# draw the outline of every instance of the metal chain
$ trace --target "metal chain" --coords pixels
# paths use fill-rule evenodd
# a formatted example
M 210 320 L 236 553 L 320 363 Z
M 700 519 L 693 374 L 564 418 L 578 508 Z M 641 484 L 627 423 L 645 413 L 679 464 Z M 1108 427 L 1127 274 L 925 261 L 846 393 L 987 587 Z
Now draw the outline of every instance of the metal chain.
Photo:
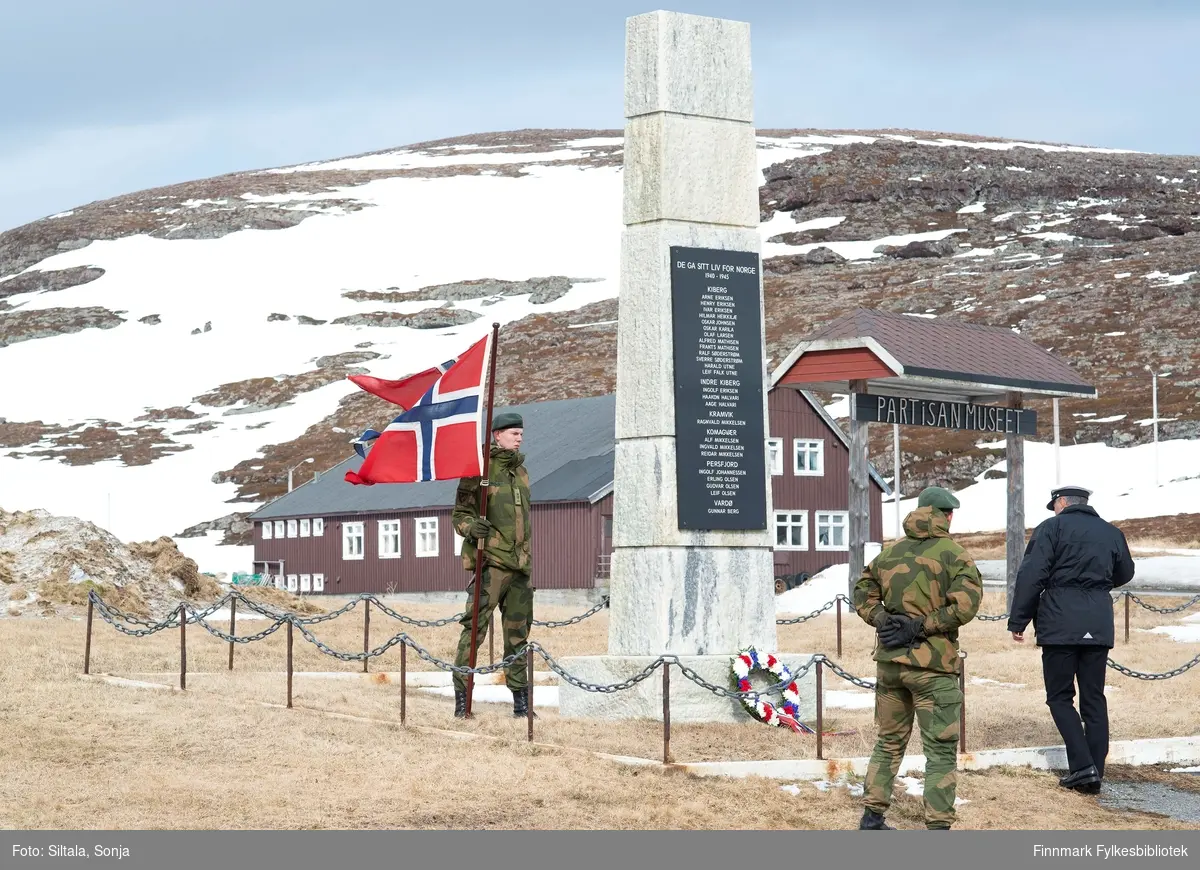
M 843 669 L 835 662 L 821 654 L 814 658 L 819 658 L 831 671 L 844 680 L 862 688 L 873 689 L 877 686 L 874 681 L 858 677 Z
M 290 620 L 285 616 L 276 621 L 269 627 L 255 634 L 241 637 L 228 634 L 209 624 L 206 620 L 201 618 L 193 621 L 209 633 L 223 641 L 246 644 L 260 640 L 273 633 Z
M 399 613 L 386 605 L 372 595 L 365 598 L 377 606 L 385 614 L 403 623 L 417 627 L 426 628 L 440 627 L 460 620 L 465 615 L 465 611 L 446 618 L 433 620 L 416 619 Z
M 1179 675 L 1200 664 L 1200 655 L 1198 655 L 1189 662 L 1171 671 L 1160 673 L 1149 673 L 1137 671 L 1115 662 L 1110 657 L 1107 661 L 1107 665 L 1122 674 L 1139 679 L 1148 681 L 1168 679 Z
M 977 614 L 976 619 L 987 622 L 996 621 L 1001 621 L 1006 619 L 1010 616 L 1007 612 L 1002 614 L 991 615 L 983 614 Z
M 1145 602 L 1136 595 L 1125 591 L 1123 594 L 1127 596 L 1140 606 L 1147 610 L 1162 614 L 1168 614 L 1180 612 L 1189 608 L 1200 602 L 1200 594 L 1195 596 L 1185 603 L 1175 607 L 1169 608 L 1160 608 Z
M 839 600 L 849 602 L 849 598 L 839 593 L 835 598 L 831 600 L 818 609 L 805 616 L 786 619 L 776 619 L 776 625 L 789 625 L 803 623 L 816 617 L 834 607 Z
M 528 647 L 539 653 L 546 662 L 549 668 L 567 683 L 586 692 L 610 694 L 629 689 L 653 675 L 656 670 L 667 660 L 660 656 L 634 676 L 620 683 L 604 685 L 586 682 L 572 675 L 561 667 L 549 652 L 535 642 L 529 642 Z
M 592 608 L 584 613 L 566 620 L 558 621 L 550 621 L 532 620 L 532 625 L 550 628 L 555 628 L 564 627 L 577 624 L 597 613 L 609 605 L 609 596 L 604 596 L 602 600 Z
M 138 619 L 137 623 L 148 627 L 141 629 L 131 629 L 117 619 L 128 617 L 128 614 L 124 614 L 111 608 L 98 597 L 94 591 L 89 591 L 89 598 L 95 605 L 96 610 L 103 620 L 122 633 L 134 637 L 145 637 L 167 628 L 178 627 L 177 613 L 173 616 L 159 623 L 151 623 Z

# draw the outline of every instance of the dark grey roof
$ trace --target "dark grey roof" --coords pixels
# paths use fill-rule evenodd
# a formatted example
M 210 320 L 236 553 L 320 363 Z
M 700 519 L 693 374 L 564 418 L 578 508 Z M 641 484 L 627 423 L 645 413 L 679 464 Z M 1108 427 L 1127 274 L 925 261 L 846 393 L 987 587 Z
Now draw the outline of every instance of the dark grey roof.
M 533 499 L 538 502 L 597 500 L 611 491 L 614 478 L 615 446 L 615 394 L 597 397 L 560 400 L 503 407 L 521 414 L 530 438 L 523 444 Z M 357 470 L 363 461 L 355 454 L 308 482 L 252 513 L 251 521 L 289 517 L 380 512 L 453 506 L 457 480 L 404 484 L 351 485 L 343 480 L 347 470 Z M 848 438 L 815 398 L 804 392 L 805 397 L 840 440 L 848 445 Z M 891 491 L 872 466 L 871 477 L 886 494 Z
M 597 397 L 551 401 L 496 408 L 521 414 L 529 436 L 522 448 L 530 478 L 532 496 L 539 501 L 583 500 L 590 494 L 574 495 L 588 486 L 600 465 L 586 461 L 607 455 L 610 482 L 615 436 L 615 394 Z M 457 480 L 399 484 L 353 485 L 344 481 L 346 470 L 357 470 L 363 461 L 355 454 L 310 481 L 252 513 L 254 520 L 309 515 L 361 513 L 453 506 Z

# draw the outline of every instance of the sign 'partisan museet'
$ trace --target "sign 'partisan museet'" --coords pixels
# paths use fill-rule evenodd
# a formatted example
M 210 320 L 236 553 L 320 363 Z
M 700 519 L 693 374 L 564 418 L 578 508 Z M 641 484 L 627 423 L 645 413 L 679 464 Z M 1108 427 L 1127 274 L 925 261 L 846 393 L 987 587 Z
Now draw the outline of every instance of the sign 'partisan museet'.
M 853 395 L 856 418 L 862 421 L 898 424 L 1027 436 L 1036 434 L 1037 416 L 1033 410 L 938 400 L 926 400 L 857 393 Z
M 675 247 L 670 248 L 673 310 L 676 448 L 679 528 L 703 530 L 750 530 L 766 528 L 766 473 L 759 256 L 753 252 Z

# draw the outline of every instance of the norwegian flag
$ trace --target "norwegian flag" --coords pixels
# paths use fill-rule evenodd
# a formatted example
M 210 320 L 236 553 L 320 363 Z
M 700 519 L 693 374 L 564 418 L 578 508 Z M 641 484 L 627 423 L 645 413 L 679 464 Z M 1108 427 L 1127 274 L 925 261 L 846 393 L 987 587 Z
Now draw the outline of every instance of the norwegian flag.
M 344 478 L 350 484 L 404 483 L 482 476 L 483 462 L 482 450 L 485 406 L 484 386 L 486 367 L 492 350 L 490 333 L 457 358 L 413 377 L 419 378 L 437 370 L 441 372 L 420 398 L 392 421 L 382 433 L 368 430 L 355 442 L 355 450 L 365 457 L 358 471 L 347 471 Z M 363 446 L 370 441 L 376 442 L 368 454 Z M 401 381 L 381 383 L 405 384 Z

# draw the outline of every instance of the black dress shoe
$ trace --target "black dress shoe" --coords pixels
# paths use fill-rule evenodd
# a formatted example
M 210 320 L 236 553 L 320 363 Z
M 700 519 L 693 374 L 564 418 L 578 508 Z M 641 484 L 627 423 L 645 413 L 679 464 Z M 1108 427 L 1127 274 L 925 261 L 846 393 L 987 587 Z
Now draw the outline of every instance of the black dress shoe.
M 1100 783 L 1100 777 L 1095 766 L 1093 765 L 1079 771 L 1075 771 L 1060 779 L 1060 785 L 1066 788 L 1081 790 L 1088 787 L 1095 786 L 1098 788 Z
M 869 810 L 865 810 L 859 825 L 859 830 L 895 830 L 892 827 L 887 825 L 883 815 L 874 812 Z

